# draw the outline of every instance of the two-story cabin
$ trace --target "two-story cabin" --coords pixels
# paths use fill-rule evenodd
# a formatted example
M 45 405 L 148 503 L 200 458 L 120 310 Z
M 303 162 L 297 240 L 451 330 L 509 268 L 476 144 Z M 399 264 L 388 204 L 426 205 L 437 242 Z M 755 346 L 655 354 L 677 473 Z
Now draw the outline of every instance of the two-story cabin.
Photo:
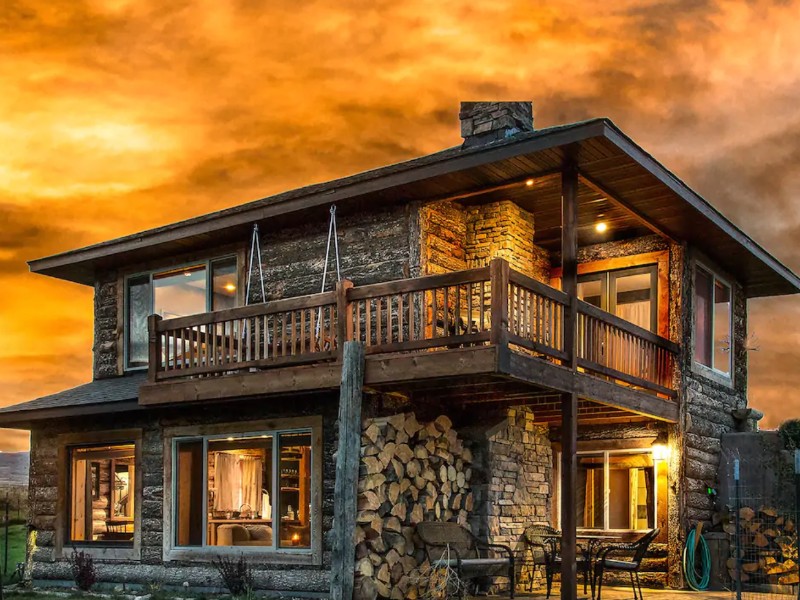
M 413 526 L 427 520 L 457 520 L 482 538 L 521 549 L 521 533 L 533 522 L 549 522 L 564 530 L 564 557 L 574 551 L 575 531 L 614 532 L 623 536 L 660 526 L 662 534 L 645 569 L 653 584 L 681 585 L 679 556 L 687 526 L 710 519 L 714 504 L 705 489 L 715 483 L 722 434 L 747 425 L 747 298 L 798 293 L 800 279 L 604 118 L 535 131 L 530 103 L 463 103 L 460 115 L 463 144 L 437 153 L 31 262 L 31 271 L 95 287 L 94 379 L 90 384 L 0 410 L 0 425 L 31 430 L 30 520 L 37 533 L 32 576 L 37 582 L 71 579 L 67 556 L 74 546 L 95 555 L 102 582 L 218 587 L 211 560 L 222 554 L 248 557 L 263 588 L 323 593 L 355 571 L 357 597 L 416 598 L 425 567 Z M 566 566 L 563 597 L 574 597 L 575 571 Z M 335 273 L 338 260 L 341 278 L 320 292 L 324 270 Z M 335 233 L 329 224 L 331 205 L 337 205 Z M 524 585 L 531 572 L 523 564 L 518 579 Z

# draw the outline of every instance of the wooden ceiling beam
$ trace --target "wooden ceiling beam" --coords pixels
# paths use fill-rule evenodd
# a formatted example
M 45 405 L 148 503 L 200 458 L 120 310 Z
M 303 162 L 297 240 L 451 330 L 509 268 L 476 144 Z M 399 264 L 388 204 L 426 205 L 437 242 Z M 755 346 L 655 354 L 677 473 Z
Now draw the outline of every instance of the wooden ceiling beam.
M 620 198 L 617 194 L 582 171 L 579 171 L 579 178 L 582 183 L 594 191 L 606 197 L 609 202 L 623 209 L 631 214 L 646 227 L 655 233 L 674 243 L 677 241 L 662 228 L 638 210 L 628 203 Z
M 492 186 L 483 187 L 456 194 L 433 198 L 429 200 L 434 202 L 453 201 L 457 201 L 505 190 L 514 189 L 523 189 L 534 190 L 559 180 L 560 178 L 561 168 L 544 171 L 525 177 L 512 180 L 505 183 Z M 533 183 L 528 184 L 529 181 Z

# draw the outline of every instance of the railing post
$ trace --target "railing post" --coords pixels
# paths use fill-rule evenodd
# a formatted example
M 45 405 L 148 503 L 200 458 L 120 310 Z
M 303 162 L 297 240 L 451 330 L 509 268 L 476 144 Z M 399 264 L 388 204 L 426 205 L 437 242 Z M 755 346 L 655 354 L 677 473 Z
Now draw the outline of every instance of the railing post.
M 350 301 L 348 298 L 348 290 L 353 287 L 353 282 L 349 280 L 345 279 L 337 282 L 337 324 L 336 328 L 337 334 L 337 355 L 341 358 L 343 354 L 344 342 L 352 340 L 353 335 L 353 321 Z
M 158 329 L 158 325 L 162 318 L 160 315 L 155 314 L 148 316 L 148 382 L 155 383 L 160 364 L 162 354 L 161 341 L 161 335 Z
M 494 258 L 490 263 L 491 312 L 490 343 L 499 346 L 508 346 L 508 299 L 509 277 L 509 263 L 503 258 Z

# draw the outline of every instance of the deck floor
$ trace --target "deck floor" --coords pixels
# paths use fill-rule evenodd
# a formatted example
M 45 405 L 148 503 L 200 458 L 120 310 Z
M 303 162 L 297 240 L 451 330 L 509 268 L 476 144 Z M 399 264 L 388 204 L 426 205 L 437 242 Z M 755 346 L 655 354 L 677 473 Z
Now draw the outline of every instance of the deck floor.
M 645 600 L 689 600 L 693 597 L 697 600 L 731 600 L 735 597 L 732 591 L 720 591 L 716 592 L 708 591 L 700 593 L 686 590 L 654 589 L 643 588 L 643 593 Z M 604 586 L 602 592 L 602 600 L 632 600 L 633 594 L 630 587 Z M 518 592 L 515 596 L 515 600 L 544 600 L 546 596 L 544 589 L 540 589 L 529 593 Z M 557 584 L 551 593 L 551 600 L 560 600 L 559 592 Z M 509 600 L 509 595 L 491 596 L 492 600 Z M 578 598 L 590 598 L 590 594 L 582 595 L 582 586 L 579 586 Z M 490 597 L 484 596 L 470 597 L 470 600 L 483 600 Z M 745 593 L 743 599 L 748 598 Z

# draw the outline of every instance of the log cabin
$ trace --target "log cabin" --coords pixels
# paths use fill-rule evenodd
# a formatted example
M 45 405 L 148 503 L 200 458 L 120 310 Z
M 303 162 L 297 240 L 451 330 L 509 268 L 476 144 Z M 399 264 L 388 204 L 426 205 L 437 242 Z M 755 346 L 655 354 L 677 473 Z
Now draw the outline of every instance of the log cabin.
M 255 570 L 257 587 L 305 596 L 412 599 L 421 595 L 427 566 L 413 527 L 424 520 L 456 521 L 487 542 L 507 544 L 517 553 L 520 587 L 535 575 L 525 560 L 522 533 L 532 523 L 549 523 L 563 531 L 562 598 L 575 598 L 577 535 L 599 531 L 627 538 L 658 526 L 662 531 L 644 568 L 643 580 L 652 585 L 682 587 L 680 554 L 688 527 L 711 518 L 722 434 L 753 426 L 758 413 L 747 408 L 747 299 L 800 292 L 800 279 L 606 118 L 535 130 L 530 102 L 467 102 L 459 110 L 463 143 L 440 152 L 30 262 L 32 272 L 94 287 L 94 377 L 85 385 L 0 410 L 0 425 L 31 431 L 30 524 L 37 533 L 29 576 L 39 585 L 71 580 L 68 556 L 74 547 L 93 555 L 104 584 L 220 587 L 212 558 L 244 555 Z

